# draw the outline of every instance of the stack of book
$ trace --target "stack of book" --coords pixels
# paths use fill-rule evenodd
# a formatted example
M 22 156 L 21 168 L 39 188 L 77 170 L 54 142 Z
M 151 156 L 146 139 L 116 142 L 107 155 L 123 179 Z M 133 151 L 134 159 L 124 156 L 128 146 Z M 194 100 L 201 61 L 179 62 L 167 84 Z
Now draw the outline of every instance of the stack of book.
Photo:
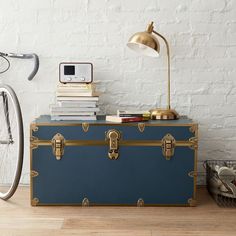
M 150 119 L 150 112 L 148 111 L 122 111 L 118 110 L 117 113 L 117 115 L 106 116 L 106 121 L 113 122 L 121 123 L 132 122 L 137 122 L 146 121 Z
M 86 84 L 87 83 L 68 84 L 59 84 L 57 87 L 56 99 L 56 103 L 50 106 L 51 114 L 51 119 L 54 120 L 96 120 L 96 114 L 99 110 L 98 103 L 99 97 L 95 90 L 96 90 L 94 83 Z

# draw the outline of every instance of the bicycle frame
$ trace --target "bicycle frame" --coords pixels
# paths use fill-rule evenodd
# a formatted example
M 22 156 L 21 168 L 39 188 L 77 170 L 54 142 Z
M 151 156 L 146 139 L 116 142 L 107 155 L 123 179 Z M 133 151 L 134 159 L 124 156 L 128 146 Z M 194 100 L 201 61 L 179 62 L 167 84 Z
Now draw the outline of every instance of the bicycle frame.
M 3 106 L 5 118 L 5 121 L 7 126 L 8 136 L 8 140 L 0 140 L 0 144 L 9 144 L 13 143 L 13 139 L 11 129 L 9 117 L 8 99 L 4 92 L 3 91 L 0 95 L 2 97 L 3 101 Z
M 1 107 L 4 106 L 1 109 L 1 119 L 4 123 L 0 128 L 4 128 L 3 134 L 7 137 L 1 137 L 0 143 L 2 147 L 3 151 L 3 161 L 5 153 L 6 159 L 11 164 L 10 160 L 14 161 L 17 164 L 9 170 L 8 169 L 3 169 L 3 177 L 5 173 L 4 171 L 12 172 L 13 177 L 11 180 L 7 180 L 10 184 L 8 188 L 0 189 L 0 199 L 7 200 L 12 197 L 16 190 L 20 181 L 23 163 L 24 155 L 24 136 L 23 121 L 19 101 L 14 90 L 10 86 L 6 84 L 0 84 L 0 101 L 2 102 Z M 34 63 L 34 67 L 32 71 L 28 77 L 28 80 L 32 80 L 38 71 L 39 65 L 39 57 L 35 54 L 26 54 L 4 53 L 0 52 L 0 56 L 7 61 L 8 65 L 5 69 L 3 69 L 0 73 L 5 73 L 10 67 L 10 61 L 6 58 L 8 57 L 20 59 L 33 59 Z M 8 148 L 11 146 L 13 148 Z M 4 168 L 4 163 L 2 163 Z M 12 115 L 13 110 L 14 114 Z M 5 164 L 8 164 L 7 161 Z M 12 159 L 14 156 L 14 160 Z
M 33 70 L 28 77 L 29 78 L 27 79 L 31 81 L 34 77 L 38 71 L 39 67 L 39 60 L 38 55 L 34 53 L 30 54 L 22 54 L 10 53 L 6 53 L 0 52 L 0 56 L 5 57 L 15 58 L 20 59 L 33 59 L 34 61 L 34 66 Z

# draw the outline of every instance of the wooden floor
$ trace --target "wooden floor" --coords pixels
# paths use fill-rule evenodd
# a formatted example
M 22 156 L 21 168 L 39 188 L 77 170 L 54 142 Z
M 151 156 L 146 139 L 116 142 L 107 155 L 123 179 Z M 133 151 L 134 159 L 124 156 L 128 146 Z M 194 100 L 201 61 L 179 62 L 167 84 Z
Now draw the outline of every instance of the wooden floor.
M 86 208 L 78 207 L 31 207 L 29 203 L 29 188 L 25 187 L 21 187 L 13 198 L 9 202 L 0 201 L 0 236 L 11 235 L 24 236 L 28 235 L 37 236 L 83 235 L 102 236 L 124 236 L 128 235 L 143 236 L 171 236 L 176 235 L 180 236 L 191 235 L 211 236 L 228 235 L 236 236 L 236 208 L 232 209 L 226 208 L 219 208 L 207 193 L 205 188 L 200 188 L 198 192 L 198 197 L 199 205 L 193 208 L 179 207 L 148 207 L 144 208 L 132 207 L 90 207 Z

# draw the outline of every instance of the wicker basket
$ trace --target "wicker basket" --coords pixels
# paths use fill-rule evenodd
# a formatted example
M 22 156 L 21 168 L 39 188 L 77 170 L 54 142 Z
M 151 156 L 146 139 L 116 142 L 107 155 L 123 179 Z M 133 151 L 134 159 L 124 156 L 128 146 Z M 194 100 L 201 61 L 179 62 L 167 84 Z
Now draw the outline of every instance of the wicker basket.
M 236 177 L 231 175 L 229 176 L 224 175 L 223 177 L 219 175 L 218 171 L 216 169 L 224 166 L 229 168 L 233 168 L 233 170 L 236 170 L 236 161 L 222 160 L 208 160 L 204 162 L 206 170 L 206 180 L 208 192 L 210 193 L 215 200 L 218 205 L 222 207 L 236 207 L 236 195 L 232 188 L 232 184 L 236 186 Z M 229 178 L 230 180 L 232 182 L 229 182 Z

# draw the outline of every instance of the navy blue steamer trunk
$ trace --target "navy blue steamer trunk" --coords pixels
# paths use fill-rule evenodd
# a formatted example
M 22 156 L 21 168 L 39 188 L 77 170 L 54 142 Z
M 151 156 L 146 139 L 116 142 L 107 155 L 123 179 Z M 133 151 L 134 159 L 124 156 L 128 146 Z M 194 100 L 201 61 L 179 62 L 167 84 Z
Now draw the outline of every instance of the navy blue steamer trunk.
M 147 206 L 151 205 L 196 206 L 196 176 L 197 170 L 198 126 L 189 119 L 185 118 L 172 121 L 150 121 L 142 123 L 126 123 L 120 124 L 108 122 L 103 120 L 83 122 L 71 121 L 51 121 L 49 116 L 41 116 L 31 124 L 30 148 L 31 152 L 31 206 L 46 205 L 130 205 Z

